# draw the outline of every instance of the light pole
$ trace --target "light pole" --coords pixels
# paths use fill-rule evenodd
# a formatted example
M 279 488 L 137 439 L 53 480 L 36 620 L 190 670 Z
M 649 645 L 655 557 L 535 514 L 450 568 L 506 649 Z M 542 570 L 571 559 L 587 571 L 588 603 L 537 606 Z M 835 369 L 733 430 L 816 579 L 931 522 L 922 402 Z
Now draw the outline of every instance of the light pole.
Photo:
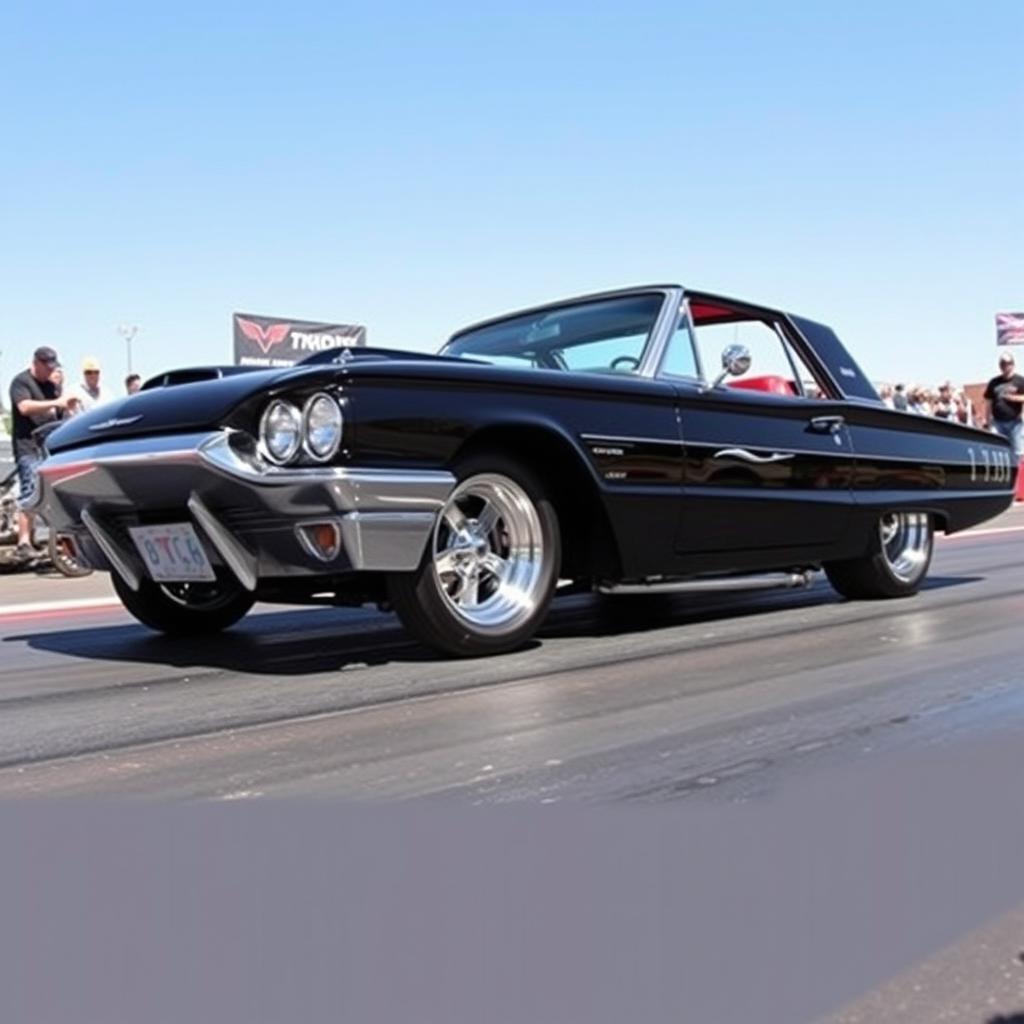
M 127 372 L 129 376 L 132 374 L 132 367 L 131 346 L 132 342 L 139 330 L 138 325 L 125 323 L 120 323 L 117 329 L 119 334 L 125 339 L 127 354 Z

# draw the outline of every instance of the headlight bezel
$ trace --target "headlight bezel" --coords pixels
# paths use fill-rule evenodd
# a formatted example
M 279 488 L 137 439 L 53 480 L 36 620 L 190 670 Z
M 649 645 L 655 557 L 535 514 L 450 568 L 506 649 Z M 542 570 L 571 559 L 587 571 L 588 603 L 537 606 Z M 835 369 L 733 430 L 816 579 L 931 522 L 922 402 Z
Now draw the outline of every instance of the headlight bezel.
M 260 417 L 258 443 L 261 454 L 274 464 L 280 466 L 286 465 L 292 462 L 303 447 L 304 424 L 303 413 L 294 403 L 284 398 L 277 397 L 271 400 Z M 268 425 L 272 412 L 279 407 L 287 409 L 294 418 L 295 428 L 295 437 L 293 442 L 289 447 L 285 455 L 279 456 L 274 453 L 267 441 L 268 431 Z
M 326 391 L 316 391 L 305 402 L 302 409 L 302 449 L 308 457 L 319 463 L 329 462 L 337 453 L 341 446 L 344 432 L 345 422 L 344 410 L 336 397 Z M 330 447 L 322 452 L 318 452 L 312 442 L 310 427 L 310 419 L 314 405 L 321 401 L 326 401 L 337 418 L 337 429 Z

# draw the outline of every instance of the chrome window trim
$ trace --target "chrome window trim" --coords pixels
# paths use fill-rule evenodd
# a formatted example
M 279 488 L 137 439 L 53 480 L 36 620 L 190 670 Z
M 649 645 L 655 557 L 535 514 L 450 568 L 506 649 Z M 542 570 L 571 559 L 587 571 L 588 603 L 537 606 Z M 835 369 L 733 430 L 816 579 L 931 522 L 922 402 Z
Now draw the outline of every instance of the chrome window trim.
M 655 377 L 663 380 L 693 383 L 700 387 L 708 387 L 700 351 L 696 343 L 696 338 L 689 307 L 689 302 L 684 289 L 680 289 L 681 295 L 676 311 L 675 322 L 666 339 L 656 368 Z M 675 374 L 665 369 L 670 347 L 677 332 L 685 323 L 697 376 L 689 374 Z
M 663 300 L 662 307 L 646 342 L 636 374 L 649 379 L 657 378 L 660 367 L 681 315 L 684 291 L 681 287 L 674 286 L 662 290 Z

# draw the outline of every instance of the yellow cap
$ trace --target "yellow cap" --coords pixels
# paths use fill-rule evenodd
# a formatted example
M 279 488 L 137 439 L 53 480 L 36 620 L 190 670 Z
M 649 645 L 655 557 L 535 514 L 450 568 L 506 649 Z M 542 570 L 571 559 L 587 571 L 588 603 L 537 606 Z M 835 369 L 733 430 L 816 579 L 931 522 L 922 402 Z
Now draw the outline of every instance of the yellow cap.
M 87 357 L 83 360 L 82 367 L 83 372 L 96 371 L 100 371 L 101 369 L 100 363 L 93 357 Z

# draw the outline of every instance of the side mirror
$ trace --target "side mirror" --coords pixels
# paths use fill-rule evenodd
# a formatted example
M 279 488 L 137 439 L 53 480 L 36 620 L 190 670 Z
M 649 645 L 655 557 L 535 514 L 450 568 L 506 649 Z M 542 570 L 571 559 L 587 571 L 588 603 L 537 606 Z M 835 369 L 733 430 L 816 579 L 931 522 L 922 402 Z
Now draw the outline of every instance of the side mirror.
M 746 373 L 749 369 L 752 361 L 750 351 L 745 345 L 734 344 L 726 347 L 722 354 L 722 372 L 714 381 L 711 386 L 715 388 L 719 387 L 727 376 L 740 376 Z

